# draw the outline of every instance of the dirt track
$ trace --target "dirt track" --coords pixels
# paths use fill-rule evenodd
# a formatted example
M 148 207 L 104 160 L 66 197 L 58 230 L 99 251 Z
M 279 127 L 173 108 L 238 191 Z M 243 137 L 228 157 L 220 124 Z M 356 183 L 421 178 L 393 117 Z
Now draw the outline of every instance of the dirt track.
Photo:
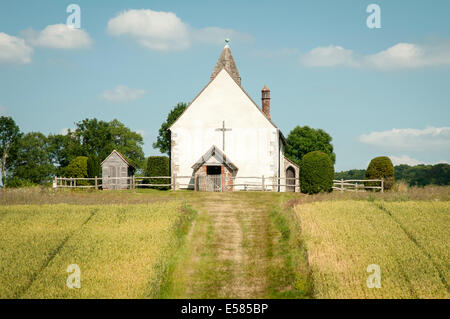
M 212 297 L 219 298 L 262 298 L 266 296 L 266 278 L 268 234 L 270 227 L 270 221 L 267 208 L 251 199 L 246 200 L 241 196 L 235 194 L 213 193 L 207 193 L 202 200 L 191 204 L 198 213 L 196 220 L 187 238 L 185 260 L 178 266 L 176 277 L 178 279 L 175 297 L 196 298 Z

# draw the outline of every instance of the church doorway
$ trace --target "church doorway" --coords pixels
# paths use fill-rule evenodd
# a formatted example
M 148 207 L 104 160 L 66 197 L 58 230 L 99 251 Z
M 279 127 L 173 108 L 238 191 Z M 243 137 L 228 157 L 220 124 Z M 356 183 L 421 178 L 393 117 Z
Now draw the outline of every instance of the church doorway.
M 286 191 L 289 192 L 295 192 L 295 186 L 296 182 L 295 177 L 295 171 L 293 167 L 291 166 L 289 166 L 286 171 Z
M 198 191 L 220 192 L 233 190 L 234 177 L 237 173 L 238 169 L 226 156 L 220 149 L 214 145 L 192 166 L 193 170 L 193 176 L 195 180 L 194 185 L 194 189 Z
M 206 191 L 213 192 L 220 192 L 222 189 L 222 166 L 216 165 L 210 165 L 206 166 Z
M 210 165 L 208 166 L 207 167 L 207 175 L 220 175 L 222 170 L 222 167 L 218 165 Z

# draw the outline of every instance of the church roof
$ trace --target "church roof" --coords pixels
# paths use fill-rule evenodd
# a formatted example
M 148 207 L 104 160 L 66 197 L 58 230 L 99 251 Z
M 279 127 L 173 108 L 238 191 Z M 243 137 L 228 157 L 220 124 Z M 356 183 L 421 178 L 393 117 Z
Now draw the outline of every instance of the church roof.
M 214 145 L 191 167 L 194 169 L 194 172 L 198 170 L 205 163 L 212 157 L 214 157 L 219 163 L 223 164 L 228 167 L 231 171 L 235 171 L 238 169 L 227 157 L 221 149 Z
M 241 85 L 241 78 L 230 49 L 229 45 L 227 44 L 224 48 L 218 61 L 211 75 L 210 80 L 212 81 L 219 73 L 222 69 L 225 69 L 238 84 Z
M 189 104 L 187 107 L 178 118 L 176 121 L 169 126 L 168 130 L 170 130 L 179 119 L 187 112 L 189 108 L 194 102 L 208 87 L 213 81 L 223 68 L 238 85 L 244 94 L 245 94 L 258 110 L 279 132 L 280 137 L 283 143 L 286 144 L 286 140 L 283 134 L 280 129 L 276 126 L 274 122 L 265 115 L 260 108 L 245 90 L 241 85 L 241 79 L 236 65 L 233 58 L 229 45 L 227 44 L 224 48 L 213 72 L 211 75 L 210 81 L 197 95 Z M 268 90 L 266 86 L 264 87 Z

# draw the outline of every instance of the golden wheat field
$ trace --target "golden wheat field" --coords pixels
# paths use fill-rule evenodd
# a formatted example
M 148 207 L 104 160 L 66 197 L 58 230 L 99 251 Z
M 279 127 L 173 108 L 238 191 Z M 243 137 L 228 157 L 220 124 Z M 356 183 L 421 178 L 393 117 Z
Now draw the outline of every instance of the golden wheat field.
M 65 204 L 49 205 L 25 205 L 5 206 L 0 208 L 0 298 L 135 298 L 156 297 L 165 275 L 171 256 L 176 249 L 178 228 L 187 214 L 179 201 L 146 205 L 69 205 Z M 66 268 L 72 264 L 78 265 L 82 275 L 81 285 L 84 289 L 67 289 L 66 282 L 69 275 Z
M 235 299 L 242 290 L 250 297 L 269 296 L 280 298 L 450 298 L 450 187 L 411 188 L 404 192 L 366 193 L 332 193 L 313 195 L 252 192 L 232 193 L 170 192 L 159 191 L 113 192 L 55 191 L 47 189 L 14 189 L 0 192 L 0 298 L 170 298 L 202 296 L 213 298 L 220 294 Z M 66 282 L 74 270 L 67 267 L 76 264 L 81 272 L 81 289 L 69 289 Z M 368 265 L 379 266 L 381 288 L 368 288 L 367 281 L 374 272 Z
M 308 254 L 308 261 L 311 268 L 314 291 L 314 297 L 319 298 L 449 298 L 450 265 L 450 201 L 414 201 L 400 202 L 340 200 L 308 203 L 295 206 L 295 210 L 302 228 L 302 233 Z M 380 288 L 369 288 L 366 282 L 373 271 L 368 272 L 367 267 L 372 264 L 380 266 Z

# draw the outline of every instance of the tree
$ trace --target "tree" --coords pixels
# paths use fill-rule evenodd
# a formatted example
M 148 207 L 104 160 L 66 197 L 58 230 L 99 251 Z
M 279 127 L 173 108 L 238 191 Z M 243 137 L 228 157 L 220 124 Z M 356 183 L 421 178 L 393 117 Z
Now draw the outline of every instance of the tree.
M 94 155 L 100 159 L 104 159 L 115 149 L 121 153 L 129 159 L 133 166 L 138 167 L 142 166 L 145 159 L 144 153 L 142 149 L 143 139 L 141 135 L 132 131 L 119 121 L 115 119 L 110 122 L 99 121 L 95 119 L 86 119 L 80 122 L 76 123 L 77 127 L 71 135 L 79 145 L 79 151 L 77 155 L 81 155 L 85 156 Z
M 287 140 L 285 153 L 287 157 L 299 164 L 305 154 L 315 151 L 321 151 L 329 155 L 334 165 L 336 156 L 333 152 L 333 146 L 331 143 L 332 139 L 330 135 L 321 129 L 314 129 L 307 126 L 301 127 L 297 125 L 289 134 Z
M 132 131 L 118 120 L 114 119 L 113 121 L 109 122 L 109 128 L 111 133 L 113 144 L 113 148 L 107 152 L 104 156 L 98 158 L 103 160 L 111 153 L 113 149 L 115 149 L 125 156 L 131 163 L 135 168 L 139 168 L 144 165 L 145 157 L 144 153 L 142 149 L 143 143 L 143 138 L 139 133 Z
M 315 151 L 307 154 L 303 157 L 300 163 L 300 186 L 303 193 L 313 194 L 321 192 L 329 192 L 332 190 L 334 173 L 334 167 L 329 155 L 320 151 Z
M 352 180 L 360 180 L 364 179 L 365 175 L 365 170 L 361 169 L 351 169 L 353 170 L 337 172 L 335 174 L 335 179 Z
M 78 142 L 74 137 L 70 130 L 66 135 L 59 134 L 55 135 L 50 134 L 48 137 L 48 149 L 50 157 L 52 162 L 55 167 L 55 174 L 59 176 L 64 175 L 65 169 L 69 164 L 77 155 L 82 154 L 81 146 Z
M 387 190 L 391 189 L 394 183 L 394 167 L 390 158 L 385 156 L 377 157 L 372 159 L 365 173 L 365 179 L 384 179 L 384 189 Z M 369 183 L 368 182 L 367 186 L 376 186 Z
M 398 181 L 402 180 L 411 186 L 442 185 L 450 185 L 450 164 L 440 163 L 433 165 L 426 165 L 422 164 L 414 166 L 410 166 L 405 164 L 401 164 L 394 167 L 394 180 Z M 335 174 L 335 179 L 363 179 L 365 176 L 365 170 L 351 170 L 340 172 Z
M 172 109 L 168 115 L 166 120 L 161 126 L 159 130 L 159 134 L 155 143 L 153 143 L 153 148 L 159 148 L 161 153 L 169 154 L 171 146 L 171 140 L 169 128 L 179 117 L 184 111 L 187 107 L 187 104 L 183 102 L 180 102 Z
M 2 183 L 4 187 L 6 183 L 6 173 L 8 165 L 8 158 L 10 155 L 11 149 L 14 144 L 20 136 L 20 132 L 19 128 L 11 117 L 0 116 L 0 159 L 1 173 Z
M 26 134 L 18 139 L 15 146 L 15 152 L 14 161 L 12 164 L 12 178 L 16 181 L 27 181 L 36 184 L 41 184 L 49 181 L 55 172 L 55 168 L 52 164 L 48 149 L 48 141 L 46 136 L 39 132 L 32 132 Z
M 146 176 L 150 177 L 155 176 L 170 176 L 169 165 L 169 158 L 166 156 L 150 156 L 147 161 Z M 147 182 L 150 184 L 169 184 L 171 180 L 167 179 L 156 178 L 152 178 Z M 169 187 L 164 187 L 162 188 L 166 189 Z
M 99 159 L 94 155 L 89 155 L 87 161 L 87 177 L 91 178 L 100 177 L 101 175 L 101 163 Z
M 70 162 L 68 166 L 66 168 L 65 173 L 66 177 L 79 178 L 86 178 L 88 174 L 87 169 L 87 167 L 88 157 L 82 156 L 78 156 Z

